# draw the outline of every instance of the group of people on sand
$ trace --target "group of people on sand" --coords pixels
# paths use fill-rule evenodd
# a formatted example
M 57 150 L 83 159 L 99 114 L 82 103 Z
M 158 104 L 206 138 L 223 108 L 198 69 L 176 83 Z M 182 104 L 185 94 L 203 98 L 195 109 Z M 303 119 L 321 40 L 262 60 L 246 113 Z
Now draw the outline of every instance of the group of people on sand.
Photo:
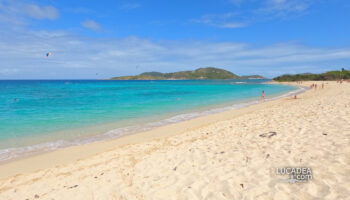
M 264 100 L 265 100 L 265 93 L 263 89 L 261 99 Z M 293 98 L 296 99 L 297 99 L 297 96 L 295 94 Z
M 312 83 L 314 84 L 310 85 L 311 90 L 312 89 L 314 88 L 316 90 L 318 86 L 317 83 Z M 264 100 L 265 100 L 265 93 L 263 89 L 261 99 Z M 338 83 L 342 84 L 344 81 L 344 79 L 339 79 L 341 80 L 337 80 L 337 84 Z M 302 84 L 302 81 L 297 81 L 297 84 Z M 324 83 L 322 83 L 321 86 L 322 90 L 324 87 Z M 297 99 L 297 97 L 295 94 L 293 98 L 296 99 Z M 350 80 L 345 81 L 349 83 L 350 83 Z
M 315 83 L 310 86 L 311 90 L 313 88 L 316 90 L 318 86 L 317 83 Z M 321 86 L 322 90 L 324 87 L 324 83 L 322 83 Z
M 318 86 L 317 83 L 312 83 L 314 84 L 310 85 L 311 90 L 312 89 L 314 88 L 316 90 Z M 265 100 L 265 93 L 263 89 L 261 99 L 264 100 Z M 341 80 L 337 80 L 337 83 L 343 84 L 341 83 L 344 82 L 344 79 L 339 79 Z M 297 84 L 302 84 L 302 81 L 297 81 Z M 321 86 L 322 90 L 324 87 L 324 83 L 322 83 Z M 294 94 L 293 99 L 297 99 L 297 96 L 295 95 Z M 348 83 L 350 83 L 350 80 L 347 80 Z
M 338 83 L 342 84 L 344 81 L 344 79 L 339 79 L 341 80 L 337 80 L 337 84 Z M 350 80 L 347 80 L 348 83 L 350 83 Z
M 345 80 L 343 79 L 339 79 L 341 80 L 337 80 L 337 84 L 338 83 L 342 84 Z M 350 83 L 350 79 L 349 79 L 347 80 L 345 81 L 349 83 Z

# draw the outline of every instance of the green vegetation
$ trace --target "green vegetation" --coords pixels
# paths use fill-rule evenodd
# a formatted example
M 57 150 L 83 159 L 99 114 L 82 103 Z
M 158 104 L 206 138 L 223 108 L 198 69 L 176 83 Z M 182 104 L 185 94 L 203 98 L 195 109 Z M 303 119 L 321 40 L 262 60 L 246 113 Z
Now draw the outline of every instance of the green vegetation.
M 206 68 L 200 68 L 193 71 L 183 71 L 170 73 L 150 72 L 146 72 L 139 75 L 133 76 L 126 76 L 110 78 L 113 80 L 178 80 L 211 79 L 233 79 L 254 78 L 265 78 L 257 75 L 241 77 L 233 73 L 226 70 L 216 68 L 212 67 L 208 67 Z
M 311 80 L 314 81 L 331 80 L 350 79 L 350 70 L 345 70 L 343 67 L 341 71 L 331 71 L 319 74 L 306 73 L 302 74 L 288 75 L 290 74 L 280 76 L 273 78 L 273 80 L 282 82 L 285 81 L 307 81 Z

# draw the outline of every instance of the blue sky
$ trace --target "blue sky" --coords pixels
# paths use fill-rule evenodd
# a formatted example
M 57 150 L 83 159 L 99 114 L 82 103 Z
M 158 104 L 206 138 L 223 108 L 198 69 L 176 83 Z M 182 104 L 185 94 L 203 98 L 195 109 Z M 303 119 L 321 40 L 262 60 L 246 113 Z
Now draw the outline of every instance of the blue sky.
M 213 0 L 192 1 L 188 0 L 167 1 L 155 0 L 151 1 L 83 0 L 0 0 L 0 79 L 72 79 L 108 78 L 113 76 L 137 74 L 146 71 L 169 72 L 183 70 L 190 70 L 201 67 L 212 66 L 226 69 L 240 75 L 261 74 L 270 77 L 286 73 L 317 72 L 338 69 L 342 67 L 349 69 L 350 59 L 350 1 L 344 0 Z M 44 57 L 47 52 L 54 53 L 48 58 Z

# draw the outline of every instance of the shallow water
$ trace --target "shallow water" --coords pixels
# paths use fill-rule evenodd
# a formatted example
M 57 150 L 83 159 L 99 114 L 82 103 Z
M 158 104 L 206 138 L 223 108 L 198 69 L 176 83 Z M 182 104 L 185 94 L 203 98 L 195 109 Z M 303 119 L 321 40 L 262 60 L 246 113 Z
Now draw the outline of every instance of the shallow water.
M 41 81 L 0 81 L 0 160 L 14 156 L 9 154 L 17 151 L 16 155 L 22 152 L 31 151 L 37 147 L 44 148 L 49 142 L 54 148 L 64 146 L 77 144 L 79 140 L 87 143 L 107 135 L 111 137 L 138 130 L 142 130 L 199 116 L 205 114 L 209 110 L 219 107 L 228 107 L 257 100 L 260 98 L 263 89 L 267 98 L 296 90 L 296 87 L 284 85 L 264 84 L 267 80 L 192 80 L 170 81 L 112 81 L 90 80 L 67 80 Z

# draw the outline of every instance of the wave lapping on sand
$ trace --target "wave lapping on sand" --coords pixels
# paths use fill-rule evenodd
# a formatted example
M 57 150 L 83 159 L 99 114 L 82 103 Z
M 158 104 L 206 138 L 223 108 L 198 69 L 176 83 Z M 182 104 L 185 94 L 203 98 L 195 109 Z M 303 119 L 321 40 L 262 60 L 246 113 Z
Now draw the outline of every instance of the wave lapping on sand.
M 181 114 L 165 119 L 157 121 L 144 124 L 137 125 L 124 127 L 110 130 L 105 133 L 83 138 L 71 140 L 63 140 L 63 139 L 51 142 L 41 143 L 33 145 L 21 147 L 16 147 L 4 149 L 0 149 L 0 163 L 9 161 L 20 158 L 51 151 L 61 148 L 79 145 L 87 144 L 99 141 L 104 141 L 117 138 L 125 135 L 148 130 L 154 129 L 154 128 L 187 120 L 193 119 L 199 117 L 222 112 L 230 110 L 234 110 L 260 103 L 262 101 L 257 99 L 239 103 L 234 103 L 233 105 L 211 109 L 210 110 L 187 113 Z M 293 91 L 288 92 L 284 94 L 271 97 L 266 99 L 266 101 L 273 100 L 284 97 L 304 92 L 305 88 L 301 87 Z
M 232 115 L 231 118 L 188 130 L 178 135 L 138 143 L 115 147 L 111 150 L 68 164 L 59 165 L 55 167 L 6 178 L 0 181 L 0 199 L 85 199 L 240 199 L 347 199 L 350 195 L 350 84 L 338 84 L 334 82 L 328 82 L 324 89 L 310 90 L 294 99 L 289 97 L 248 107 L 237 116 L 235 111 L 229 111 L 220 115 Z M 313 179 L 306 183 L 283 183 L 274 172 L 275 167 L 295 166 L 312 167 Z M 269 137 L 262 137 L 261 134 L 275 132 Z M 6 166 L 0 166 L 2 171 L 6 170 Z M 310 86 L 310 81 L 303 83 Z M 175 131 L 169 128 L 168 132 Z

